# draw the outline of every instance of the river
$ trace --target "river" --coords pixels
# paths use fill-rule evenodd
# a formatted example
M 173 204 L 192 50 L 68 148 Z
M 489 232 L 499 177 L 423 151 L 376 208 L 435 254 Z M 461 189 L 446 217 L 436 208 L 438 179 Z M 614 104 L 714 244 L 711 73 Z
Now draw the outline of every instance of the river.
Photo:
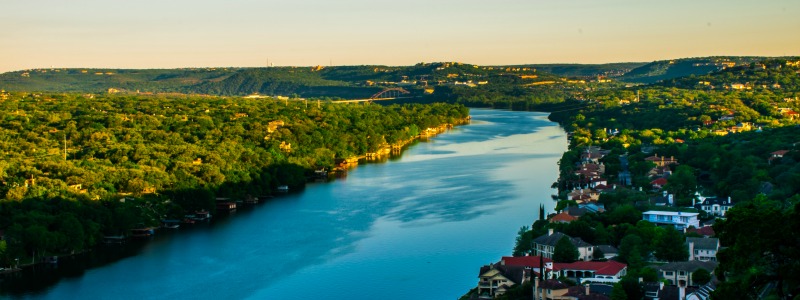
M 217 218 L 210 224 L 197 224 L 169 231 L 161 230 L 153 240 L 114 247 L 76 258 L 62 258 L 57 269 L 42 267 L 6 278 L 0 297 L 48 299 L 439 299 L 455 299 L 477 285 L 479 267 L 511 253 L 520 226 L 531 224 L 538 216 L 539 203 L 551 211 L 554 205 L 550 186 L 557 178 L 557 162 L 567 147 L 566 133 L 542 113 L 471 109 L 472 123 L 411 146 L 399 157 L 383 163 L 363 164 L 350 171 L 346 178 L 324 183 L 311 183 L 303 191 L 282 196 L 248 209 L 241 209 L 231 216 Z

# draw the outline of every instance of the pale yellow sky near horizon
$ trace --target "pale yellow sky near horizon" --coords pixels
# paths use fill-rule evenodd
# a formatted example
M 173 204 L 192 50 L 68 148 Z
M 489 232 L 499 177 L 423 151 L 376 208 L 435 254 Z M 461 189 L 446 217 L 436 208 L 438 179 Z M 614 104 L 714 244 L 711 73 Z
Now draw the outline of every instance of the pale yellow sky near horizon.
M 800 1 L 690 0 L 661 1 L 607 0 L 574 0 L 552 1 L 526 0 L 409 0 L 405 1 L 363 0 L 310 0 L 276 1 L 237 0 L 223 1 L 151 0 L 129 1 L 107 0 L 2 0 L 0 4 L 0 72 L 48 67 L 127 68 L 225 67 L 260 67 L 272 63 L 277 66 L 342 65 L 410 65 L 420 62 L 453 61 L 484 65 L 551 63 L 591 63 L 638 62 L 687 57 L 727 55 L 740 56 L 800 56 Z

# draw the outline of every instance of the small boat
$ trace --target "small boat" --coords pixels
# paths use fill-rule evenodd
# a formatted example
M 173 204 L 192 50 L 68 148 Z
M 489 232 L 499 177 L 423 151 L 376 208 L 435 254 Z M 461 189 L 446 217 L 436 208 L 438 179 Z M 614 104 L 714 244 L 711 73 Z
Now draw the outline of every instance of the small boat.
M 277 188 L 277 191 L 283 193 L 287 193 L 289 191 L 289 187 L 286 185 L 282 185 Z
M 151 237 L 155 232 L 153 228 L 147 227 L 145 228 L 141 228 L 131 229 L 131 236 L 140 238 L 147 237 Z
M 236 202 L 228 198 L 217 198 L 216 207 L 217 211 L 231 211 L 236 210 L 237 206 Z
M 181 221 L 179 220 L 168 220 L 164 219 L 166 220 L 161 220 L 162 226 L 163 228 L 174 229 L 179 228 L 180 226 Z
M 122 235 L 118 235 L 116 236 L 104 236 L 103 241 L 103 243 L 108 244 L 122 244 L 126 242 L 126 237 Z
M 197 210 L 199 211 L 195 211 L 195 213 L 192 219 L 196 221 L 207 221 L 211 219 L 212 215 L 206 210 Z

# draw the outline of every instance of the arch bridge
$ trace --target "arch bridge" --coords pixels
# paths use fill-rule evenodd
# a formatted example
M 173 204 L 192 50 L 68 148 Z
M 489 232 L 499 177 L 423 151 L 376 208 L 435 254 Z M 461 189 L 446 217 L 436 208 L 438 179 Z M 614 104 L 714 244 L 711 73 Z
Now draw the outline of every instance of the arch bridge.
M 391 99 L 398 98 L 400 95 L 405 94 L 409 94 L 410 92 L 402 88 L 397 87 L 399 88 L 387 88 L 371 96 L 369 99 L 375 100 L 376 99 Z
M 410 92 L 402 88 L 396 87 L 394 88 L 387 88 L 377 93 L 373 94 L 370 98 L 366 99 L 342 100 L 332 102 L 336 103 L 349 103 L 368 102 L 386 100 L 391 100 L 399 98 L 403 95 L 410 94 Z

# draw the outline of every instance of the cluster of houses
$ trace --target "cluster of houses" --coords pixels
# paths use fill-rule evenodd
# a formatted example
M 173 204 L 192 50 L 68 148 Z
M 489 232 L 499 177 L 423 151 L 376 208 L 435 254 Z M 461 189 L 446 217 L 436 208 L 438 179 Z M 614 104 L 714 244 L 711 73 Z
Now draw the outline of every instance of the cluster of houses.
M 513 286 L 530 282 L 533 286 L 534 299 L 609 299 L 613 284 L 627 274 L 627 265 L 615 260 L 618 250 L 611 245 L 593 245 L 579 238 L 549 229 L 548 233 L 533 239 L 530 256 L 516 257 L 504 257 L 498 262 L 483 266 L 480 270 L 477 291 L 473 299 L 491 299 L 503 294 Z M 642 283 L 645 290 L 645 299 L 709 299 L 715 287 L 713 282 L 697 283 L 692 276 L 701 268 L 713 275 L 717 265 L 717 255 L 722 247 L 711 226 L 716 218 L 725 218 L 728 212 L 734 205 L 730 197 L 706 197 L 696 192 L 692 205 L 694 209 L 677 208 L 674 197 L 662 189 L 671 173 L 670 166 L 678 164 L 677 158 L 655 155 L 645 158 L 656 165 L 649 173 L 655 191 L 662 191 L 647 201 L 648 206 L 657 208 L 642 213 L 642 220 L 661 226 L 670 226 L 687 234 L 685 241 L 688 260 L 662 264 L 656 267 L 660 281 L 655 283 Z M 547 217 L 550 223 L 568 223 L 577 220 L 585 213 L 601 213 L 605 211 L 604 206 L 598 202 L 600 194 L 615 189 L 604 179 L 605 167 L 599 160 L 609 153 L 597 147 L 587 147 L 582 154 L 574 174 L 578 176 L 572 184 L 579 187 L 569 193 L 568 198 L 579 204 Z M 559 263 L 553 261 L 556 243 L 566 237 L 579 252 L 578 260 L 572 263 Z M 769 154 L 768 162 L 773 163 L 787 154 L 790 150 L 779 150 Z M 699 217 L 702 212 L 715 218 L 702 224 Z M 558 280 L 565 278 L 577 282 L 578 286 L 569 286 Z
M 619 251 L 612 245 L 592 245 L 579 238 L 569 236 L 551 229 L 546 234 L 533 239 L 530 256 L 518 257 L 504 257 L 498 262 L 483 266 L 480 270 L 477 293 L 473 298 L 490 299 L 501 295 L 513 286 L 529 282 L 533 284 L 534 299 L 609 299 L 613 284 L 627 274 L 627 265 L 614 260 Z M 708 299 L 714 288 L 713 283 L 702 285 L 693 280 L 692 275 L 701 268 L 712 274 L 717 264 L 717 254 L 720 249 L 719 239 L 715 238 L 713 228 L 699 221 L 699 209 L 710 215 L 724 218 L 726 213 L 733 205 L 729 198 L 705 197 L 697 194 L 694 206 L 698 211 L 667 209 L 675 206 L 674 197 L 663 191 L 650 199 L 649 204 L 666 208 L 662 210 L 651 210 L 643 213 L 642 219 L 660 226 L 670 226 L 697 237 L 687 237 L 685 243 L 689 260 L 682 262 L 671 262 L 656 267 L 661 281 L 657 283 L 643 283 L 646 292 L 645 299 Z M 606 168 L 599 160 L 609 153 L 597 147 L 587 147 L 581 154 L 581 159 L 575 171 L 577 178 L 573 184 L 579 186 L 568 194 L 568 198 L 579 204 L 547 217 L 550 223 L 568 223 L 578 219 L 587 212 L 600 213 L 605 211 L 603 205 L 597 202 L 601 193 L 614 189 L 603 177 Z M 645 159 L 654 163 L 655 167 L 649 172 L 656 190 L 660 190 L 666 183 L 666 179 L 671 175 L 670 166 L 678 163 L 677 159 L 656 154 Z M 556 243 L 566 237 L 579 252 L 578 261 L 571 263 L 557 263 L 552 260 Z M 567 286 L 557 278 L 566 278 L 576 282 L 578 286 Z
M 619 282 L 627 273 L 627 265 L 613 259 L 617 254 L 617 249 L 609 245 L 592 245 L 579 238 L 574 238 L 550 229 L 547 234 L 533 239 L 533 249 L 530 256 L 514 257 L 502 257 L 500 261 L 481 267 L 479 274 L 477 293 L 473 295 L 473 299 L 491 299 L 503 294 L 515 285 L 533 282 L 534 299 L 609 299 L 613 283 Z M 690 237 L 685 240 L 690 257 L 688 261 L 666 263 L 657 267 L 660 283 L 644 284 L 646 292 L 646 299 L 708 299 L 714 283 L 700 284 L 694 281 L 692 275 L 701 268 L 712 274 L 717 265 L 716 255 L 720 248 L 718 239 L 710 237 Z M 571 263 L 559 263 L 552 260 L 556 242 L 565 237 L 578 249 L 580 259 Z M 580 285 L 569 286 L 558 279 L 568 278 Z M 600 249 L 604 257 L 593 257 L 596 248 Z
M 578 261 L 571 263 L 557 263 L 544 256 L 524 256 L 522 257 L 502 257 L 499 262 L 483 266 L 480 271 L 476 297 L 482 299 L 490 299 L 503 294 L 510 288 L 515 285 L 534 282 L 534 289 L 538 294 L 547 296 L 534 299 L 593 299 L 599 295 L 610 295 L 610 287 L 606 284 L 596 284 L 600 282 L 617 282 L 627 273 L 627 265 L 616 261 Z M 584 280 L 587 284 L 581 286 L 569 287 L 556 279 L 563 277 L 578 281 Z

